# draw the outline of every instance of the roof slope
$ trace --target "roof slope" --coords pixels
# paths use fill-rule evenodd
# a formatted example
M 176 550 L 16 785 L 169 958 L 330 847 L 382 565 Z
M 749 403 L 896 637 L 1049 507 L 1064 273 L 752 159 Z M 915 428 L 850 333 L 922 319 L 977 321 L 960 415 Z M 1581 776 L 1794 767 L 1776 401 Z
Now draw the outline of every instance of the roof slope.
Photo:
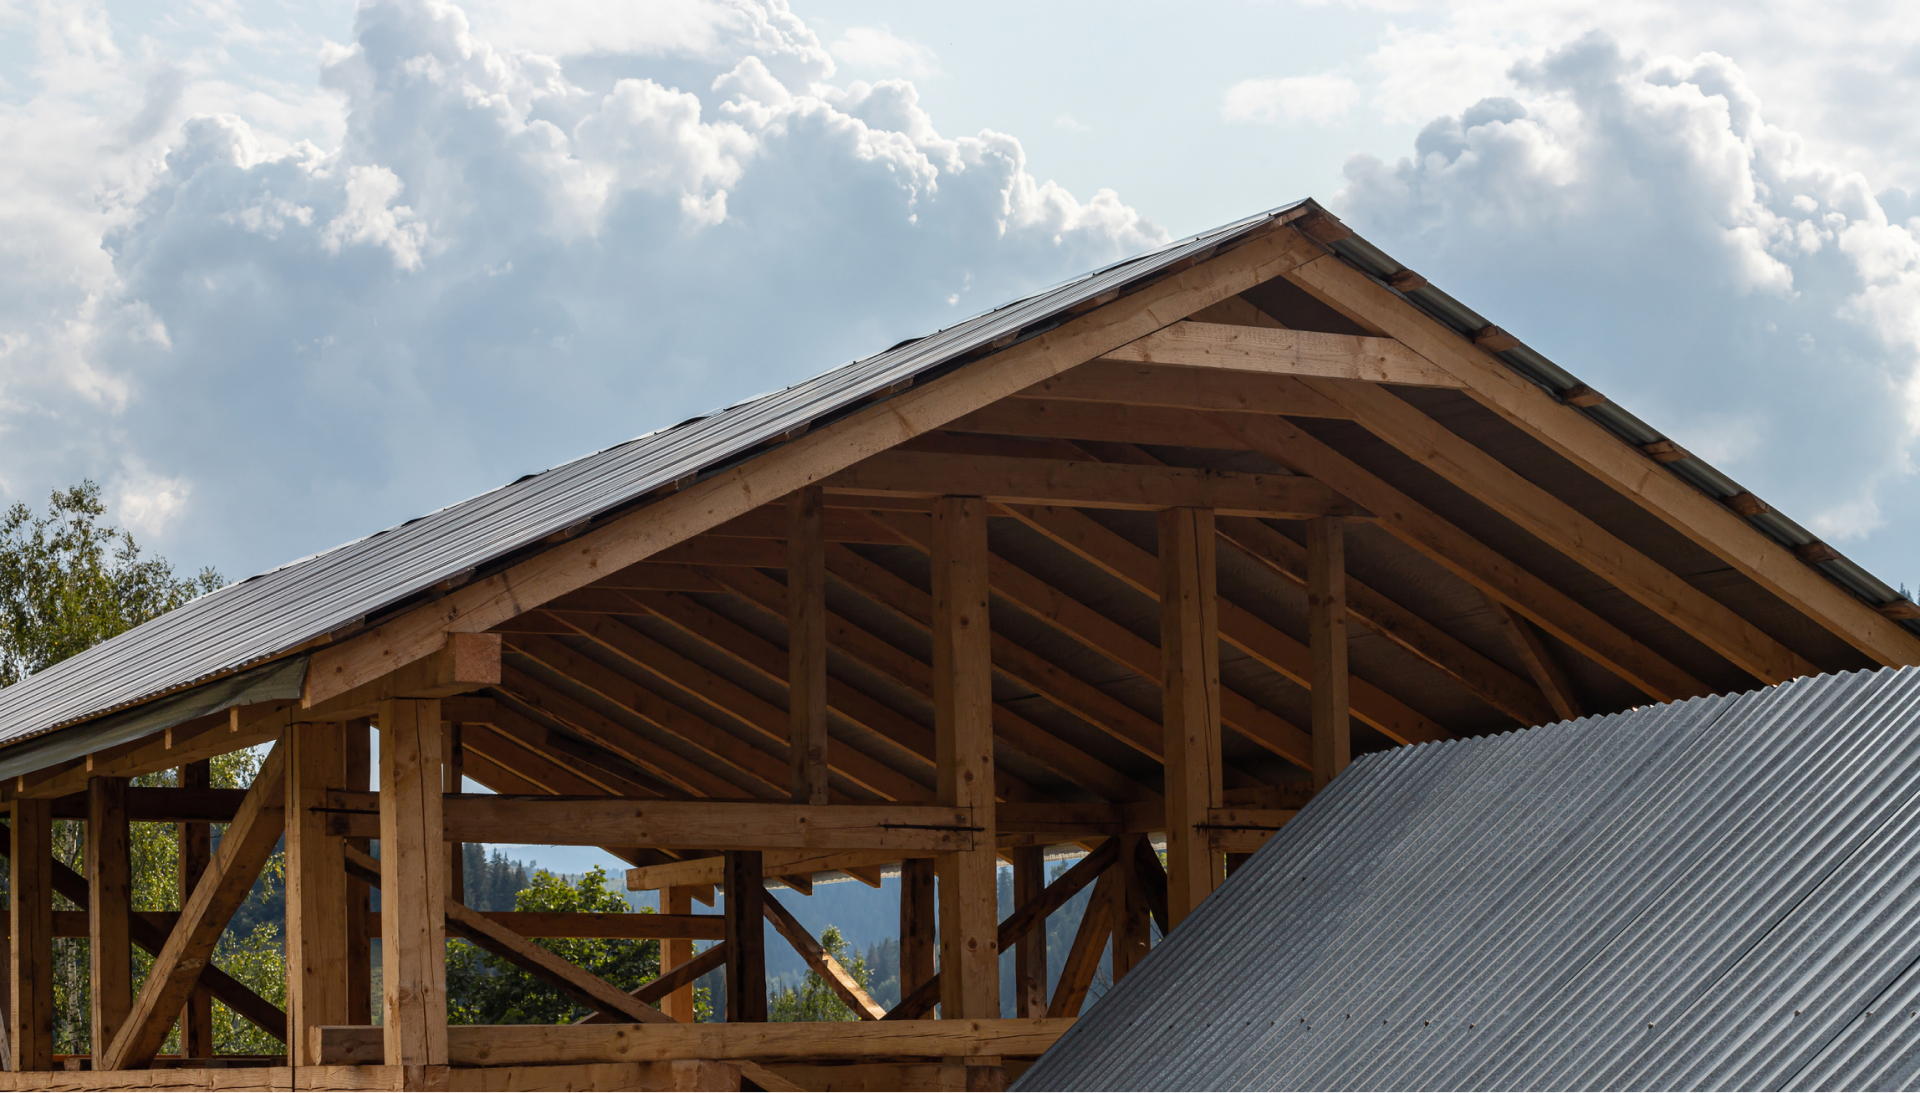
M 1019 1089 L 1607 1088 L 1912 1088 L 1920 1075 L 1920 763 L 1920 668 L 1806 678 L 1737 697 L 1710 697 L 1494 736 L 1398 749 L 1360 758 L 1024 1075 Z

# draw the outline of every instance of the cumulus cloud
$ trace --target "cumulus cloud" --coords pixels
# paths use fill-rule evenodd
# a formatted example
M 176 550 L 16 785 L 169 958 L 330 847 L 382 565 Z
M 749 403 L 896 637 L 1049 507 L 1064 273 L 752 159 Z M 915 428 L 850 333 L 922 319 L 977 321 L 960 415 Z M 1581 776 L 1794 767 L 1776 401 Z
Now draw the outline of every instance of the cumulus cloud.
M 1610 35 L 1593 33 L 1515 64 L 1504 74 L 1511 91 L 1425 125 L 1410 156 L 1391 164 L 1364 155 L 1351 159 L 1337 204 L 1356 225 L 1417 269 L 1448 271 L 1445 288 L 1498 314 L 1497 320 L 1679 440 L 1762 488 L 1770 500 L 1834 540 L 1858 539 L 1893 520 L 1913 518 L 1910 454 L 1920 433 L 1920 222 L 1892 220 L 1862 175 L 1811 156 L 1799 136 L 1771 122 L 1739 66 L 1717 53 L 1680 58 L 1628 54 Z
M 372 0 L 357 11 L 350 40 L 321 51 L 320 86 L 336 105 L 338 122 L 301 126 L 232 94 L 213 112 L 204 86 L 169 75 L 125 72 L 102 8 L 46 11 L 38 94 L 0 108 L 0 138 L 43 155 L 0 158 L 0 398 L 0 489 L 21 498 L 87 475 L 109 479 L 118 515 L 182 561 L 242 573 L 308 552 L 750 393 L 784 384 L 1165 239 L 1163 232 L 1108 190 L 1082 197 L 1031 173 L 1021 142 L 1003 133 L 942 134 L 906 79 L 833 83 L 834 58 L 780 0 L 674 1 L 597 22 L 510 6 L 468 12 L 443 0 Z M 135 106 L 118 116 L 97 107 L 103 86 Z
M 898 36 L 884 26 L 850 28 L 829 46 L 834 58 L 861 69 L 923 77 L 935 71 L 936 61 L 934 53 L 926 47 Z
M 1227 90 L 1222 109 L 1224 119 L 1233 122 L 1309 121 L 1320 125 L 1343 119 L 1359 97 L 1359 86 L 1351 79 L 1343 76 L 1323 74 L 1303 76 L 1243 80 Z

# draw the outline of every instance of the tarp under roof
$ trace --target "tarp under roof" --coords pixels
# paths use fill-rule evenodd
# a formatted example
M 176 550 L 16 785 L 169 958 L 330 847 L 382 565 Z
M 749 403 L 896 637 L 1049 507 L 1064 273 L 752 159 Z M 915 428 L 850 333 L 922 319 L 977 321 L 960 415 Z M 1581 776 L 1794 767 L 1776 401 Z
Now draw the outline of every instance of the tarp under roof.
M 1359 758 L 1074 1026 L 1015 1086 L 1022 1089 L 1913 1088 L 1920 1076 L 1920 742 L 1920 668 L 1811 677 L 1735 697 L 1710 697 L 1494 736 L 1397 749 Z

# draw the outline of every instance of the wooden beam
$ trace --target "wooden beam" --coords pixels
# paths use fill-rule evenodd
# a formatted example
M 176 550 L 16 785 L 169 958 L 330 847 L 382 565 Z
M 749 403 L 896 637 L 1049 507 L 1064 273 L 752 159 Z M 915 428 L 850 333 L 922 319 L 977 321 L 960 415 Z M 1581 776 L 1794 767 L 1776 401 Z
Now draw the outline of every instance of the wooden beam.
M 176 904 L 183 907 L 206 869 L 211 857 L 211 828 L 209 823 L 177 822 Z M 209 1058 L 213 1055 L 212 994 L 202 985 L 196 985 L 181 1010 L 178 1047 L 183 1058 Z M 178 774 L 178 788 L 189 793 L 211 791 L 211 764 L 207 759 L 180 766 Z M 369 1016 L 349 1014 L 349 1022 L 370 1021 Z
M 695 1019 L 695 1003 L 693 985 L 690 980 L 686 985 L 669 992 L 660 999 L 660 1012 L 681 1023 L 692 1023 Z M 694 959 L 693 938 L 660 937 L 660 973 L 663 977 Z M 670 886 L 660 891 L 658 903 L 661 915 L 653 916 L 692 919 L 693 889 L 689 886 Z M 724 918 L 717 916 L 697 916 L 704 921 L 712 921 L 717 927 L 718 940 L 725 940 Z
M 352 716 L 365 716 L 392 699 L 449 697 L 500 683 L 501 638 L 498 634 L 449 632 L 438 649 L 420 659 L 397 666 L 391 671 L 349 688 L 333 687 L 334 681 L 318 675 L 311 663 L 305 681 L 301 705 L 312 720 L 342 719 Z
M 371 940 L 367 926 L 367 913 L 371 907 L 371 887 L 367 882 L 350 875 L 346 883 L 348 906 L 346 973 L 348 1021 L 354 1024 L 372 1024 Z M 344 787 L 355 790 L 370 788 L 373 776 L 371 762 L 371 732 L 369 718 L 355 718 L 343 723 L 343 766 L 345 773 Z M 370 852 L 371 840 L 348 838 L 343 845 L 364 854 Z
M 5 797 L 60 797 L 84 792 L 90 777 L 133 778 L 279 739 L 298 704 L 290 701 L 277 701 L 233 708 L 219 716 L 148 736 L 107 752 L 14 779 L 6 789 Z
M 1161 608 L 1162 698 L 1165 749 L 1167 843 L 1173 923 L 1183 921 L 1224 879 L 1222 859 L 1209 845 L 1203 828 L 1207 811 L 1223 804 L 1224 777 L 1221 744 L 1221 691 L 1219 679 L 1219 600 L 1216 581 L 1214 513 L 1204 509 L 1172 509 L 1159 514 L 1159 600 Z M 1115 950 L 1140 942 L 1137 929 L 1127 920 L 1115 919 Z M 1122 964 L 1131 965 L 1116 955 L 1116 977 Z M 1131 906 L 1132 896 L 1120 893 L 1117 897 Z
M 445 918 L 448 927 L 476 945 L 552 985 L 578 1004 L 592 1011 L 616 1013 L 632 1021 L 651 1024 L 674 1023 L 672 1019 L 597 975 L 578 967 L 504 926 L 495 917 L 476 912 L 449 898 L 445 902 Z
M 1309 584 L 1308 624 L 1313 667 L 1312 696 L 1314 760 L 1313 775 L 1316 790 L 1325 786 L 1351 763 L 1348 690 L 1348 646 L 1345 595 L 1344 526 L 1337 519 L 1321 519 L 1308 524 Z
M 1567 405 L 1418 310 L 1397 305 L 1397 299 L 1366 276 L 1334 259 L 1319 259 L 1294 270 L 1289 279 L 1311 293 L 1398 340 L 1459 379 L 1469 395 L 1612 488 L 1882 665 L 1920 664 L 1920 637 L 1884 617 L 1818 572 L 1802 564 L 1790 552 L 1735 513 L 1638 452 L 1578 410 Z
M 947 427 L 952 430 L 1050 437 L 1066 435 L 1043 427 L 1053 416 L 1076 411 L 1063 403 L 1091 404 L 1104 411 L 1117 410 L 1122 427 L 1135 407 L 1167 407 L 1271 414 L 1344 420 L 1350 413 L 1291 376 L 1252 377 L 1229 371 L 1097 359 L 1032 386 L 1015 396 L 957 419 Z
M 1015 1017 L 1044 1017 L 1048 1002 L 1047 980 L 1048 970 L 1045 923 L 1043 918 L 1012 940 L 1015 955 L 1014 974 Z M 1046 885 L 1045 848 L 1029 847 L 1014 851 L 1011 855 L 1015 907 L 1023 907 L 1031 903 L 1044 892 Z M 904 992 L 908 987 L 903 979 L 901 985 Z
M 1461 387 L 1463 381 L 1393 339 L 1190 321 L 1179 322 L 1103 355 L 1104 359 L 1266 374 L 1317 377 L 1432 387 Z
M 53 1028 L 55 1019 L 52 974 L 52 943 L 53 874 L 51 802 L 45 799 L 22 799 L 14 803 L 10 829 L 9 914 L 10 936 L 9 1048 L 12 1071 L 44 1071 L 53 1069 Z
M 1353 411 L 1355 419 L 1367 429 L 1626 594 L 1762 682 L 1775 683 L 1819 672 L 1818 667 L 1676 574 L 1645 555 L 1583 513 L 1393 394 L 1372 385 L 1316 382 L 1309 385 Z M 1715 516 L 1727 515 L 1714 505 Z
M 349 1023 L 348 933 L 350 919 L 344 838 L 331 832 L 328 789 L 346 784 L 345 726 L 338 723 L 304 723 L 291 726 L 282 745 L 287 748 L 285 939 L 288 1020 L 292 1029 Z M 300 1036 L 287 1046 L 295 1065 L 318 1065 L 318 1059 L 304 1054 Z
M 443 722 L 443 792 L 459 793 L 464 791 L 464 771 L 465 761 L 462 723 L 456 719 Z M 463 844 L 451 841 L 445 849 L 448 871 L 447 890 L 450 899 L 463 903 L 466 899 Z
M 764 916 L 838 998 L 851 1009 L 859 1020 L 879 1020 L 886 1012 L 867 993 L 833 954 L 825 949 L 775 896 L 770 893 L 763 895 L 762 904 Z
M 1014 1057 L 1031 1059 L 1047 1051 L 1072 1022 L 1040 1019 L 987 1019 L 975 1021 L 714 1023 L 649 1025 L 643 1030 L 619 1024 L 455 1026 L 449 1030 L 450 1057 L 455 1066 L 500 1068 L 555 1062 L 633 1062 L 724 1059 L 793 1060 L 877 1057 L 942 1058 Z M 322 1057 L 361 1059 L 371 1034 L 355 1027 L 318 1029 Z
M 1114 879 L 1109 891 L 1111 931 L 1110 966 L 1115 985 L 1147 956 L 1151 942 L 1151 910 L 1147 899 L 1146 882 L 1141 873 L 1138 850 L 1145 845 L 1145 835 L 1125 835 L 1113 840 L 1119 847 L 1112 873 Z
M 132 912 L 132 876 L 124 778 L 96 778 L 89 781 L 89 809 L 85 847 L 85 869 L 90 895 L 89 966 L 92 1053 L 102 1058 L 128 1016 L 132 1002 L 131 941 L 129 919 Z
M 643 1004 L 661 1003 L 663 1009 L 671 998 L 681 995 L 691 998 L 691 992 L 696 981 L 725 964 L 728 953 L 725 941 L 721 941 L 684 962 L 664 971 L 655 979 L 630 992 L 631 997 Z M 584 1016 L 573 1023 L 580 1025 L 615 1023 L 614 1016 L 604 1011 Z M 683 1023 L 691 1023 L 693 1017 L 689 1016 Z
M 379 826 L 383 888 L 382 974 L 384 1058 L 422 1085 L 432 1082 L 448 1063 L 445 972 L 446 834 L 442 811 L 439 701 L 430 700 L 389 700 L 379 705 Z
M 1513 648 L 1549 702 L 1553 717 L 1562 720 L 1571 720 L 1583 716 L 1581 705 L 1562 666 L 1524 617 L 1506 605 L 1490 598 L 1489 604 L 1498 623 L 1506 633 Z M 1532 724 L 1546 724 L 1549 718 L 1541 718 Z
M 249 894 L 257 876 L 284 832 L 284 784 L 287 748 L 277 743 L 262 763 L 240 811 L 226 829 L 208 869 L 181 912 L 181 918 L 153 962 L 125 1022 L 106 1051 L 95 1058 L 103 1070 L 123 1070 L 147 1065 L 158 1051 L 232 915 Z
M 900 995 L 904 1000 L 932 982 L 936 974 L 937 931 L 936 926 L 936 872 L 934 860 L 926 859 L 908 859 L 902 862 L 899 914 L 900 924 Z M 939 1001 L 936 989 L 933 1002 Z
M 1112 889 L 1117 882 L 1114 872 L 1110 869 L 1102 873 L 1087 904 L 1057 982 L 1048 1010 L 1048 1018 L 1073 1018 L 1078 1016 L 1112 932 Z
M 1266 475 L 1173 468 L 1146 468 L 1098 463 L 892 451 L 876 455 L 825 480 L 824 488 L 835 493 L 855 495 L 939 497 L 943 492 L 956 492 L 1002 504 L 1066 505 L 1075 507 L 1149 511 L 1183 505 L 1201 505 L 1236 515 L 1303 520 L 1328 514 L 1351 515 L 1359 512 L 1353 503 L 1312 479 L 1297 475 Z
M 827 717 L 828 700 L 823 497 L 819 487 L 808 486 L 789 496 L 787 550 L 789 752 L 792 776 L 792 798 L 795 802 L 822 805 L 829 803 L 828 756 L 830 745 Z
M 997 863 L 993 847 L 995 824 L 992 676 L 986 504 L 976 497 L 942 497 L 935 506 L 931 562 L 933 654 L 938 791 L 940 803 L 967 817 L 987 834 L 970 848 L 944 852 L 937 858 L 941 968 L 941 1012 L 946 1019 L 980 1019 L 999 1015 L 997 916 Z
M 870 866 L 890 864 L 914 853 L 930 857 L 933 852 L 907 852 L 882 850 L 843 851 L 775 850 L 762 852 L 766 871 L 763 876 L 768 879 L 797 874 L 802 875 L 842 869 L 848 866 Z M 724 884 L 723 860 L 720 854 L 630 869 L 627 873 L 627 889 L 638 891 L 663 889 L 677 885 L 698 888 Z
M 1285 272 L 1325 251 L 1293 232 L 1271 231 L 1219 251 L 1210 260 L 1169 276 L 991 355 L 991 364 L 964 368 L 911 388 L 734 467 L 715 474 L 497 574 L 473 582 L 436 601 L 314 653 L 308 677 L 322 682 L 308 691 L 311 702 L 329 698 L 435 652 L 448 632 L 479 632 L 758 507 L 765 498 L 781 497 L 819 478 L 1161 328 L 1168 323 Z
M 768 1018 L 764 947 L 763 902 L 765 897 L 763 864 L 758 851 L 728 851 L 724 859 L 726 896 L 723 911 L 725 916 L 727 956 L 725 982 L 727 1023 L 765 1022 Z

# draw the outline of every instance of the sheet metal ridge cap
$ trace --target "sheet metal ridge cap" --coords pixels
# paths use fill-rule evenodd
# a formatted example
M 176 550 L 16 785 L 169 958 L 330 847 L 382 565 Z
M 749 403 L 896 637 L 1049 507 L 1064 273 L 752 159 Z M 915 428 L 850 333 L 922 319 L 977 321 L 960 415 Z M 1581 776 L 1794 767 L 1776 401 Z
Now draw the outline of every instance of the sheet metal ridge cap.
M 1357 234 L 1327 244 L 1336 254 L 1468 340 L 1492 323 L 1485 317 L 1430 283 L 1404 292 L 1387 284 L 1387 278 L 1408 268 Z M 1524 342 L 1511 349 L 1489 354 L 1556 398 L 1584 382 Z M 1903 600 L 1898 591 L 1843 556 L 1814 566 L 1831 581 L 1871 607 Z M 1672 439 L 1618 404 L 1608 401 L 1591 407 L 1573 407 L 1635 448 Z M 1719 503 L 1751 491 L 1691 452 L 1685 458 L 1662 465 L 1672 474 Z M 1782 515 L 1771 521 L 1763 516 L 1745 517 L 1750 524 L 1780 544 L 1790 548 L 1820 541 L 1798 523 Z M 1895 620 L 1909 631 L 1920 633 L 1920 619 Z

